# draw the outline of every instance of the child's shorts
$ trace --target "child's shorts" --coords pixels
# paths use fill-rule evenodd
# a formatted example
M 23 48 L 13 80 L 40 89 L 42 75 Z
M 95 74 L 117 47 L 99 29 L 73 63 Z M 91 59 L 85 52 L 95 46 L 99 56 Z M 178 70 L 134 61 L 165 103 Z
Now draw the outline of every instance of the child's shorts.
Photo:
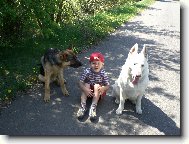
M 94 85 L 90 85 L 90 89 L 94 92 Z M 102 97 L 106 96 L 106 92 L 105 92 L 101 94 L 101 98 Z

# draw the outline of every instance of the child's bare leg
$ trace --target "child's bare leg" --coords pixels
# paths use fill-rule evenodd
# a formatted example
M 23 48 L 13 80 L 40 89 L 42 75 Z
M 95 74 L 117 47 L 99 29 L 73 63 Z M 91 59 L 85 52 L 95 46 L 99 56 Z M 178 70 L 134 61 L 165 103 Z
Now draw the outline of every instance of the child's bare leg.
M 81 98 L 81 103 L 85 103 L 86 105 L 87 95 L 83 92 L 82 91 Z M 90 84 L 85 83 L 85 87 L 90 88 Z
M 87 95 L 83 92 L 82 91 L 81 98 L 81 107 L 78 112 L 77 114 L 78 118 L 83 118 L 86 110 L 86 105 Z M 85 87 L 90 88 L 90 85 L 89 84 L 85 84 Z
M 92 102 L 92 106 L 91 104 L 89 115 L 91 120 L 97 119 L 96 118 L 96 109 L 98 101 L 100 97 L 100 95 L 98 89 L 100 85 L 99 84 L 95 84 L 94 87 L 94 96 Z
M 94 87 L 94 96 L 92 102 L 92 104 L 98 105 L 97 104 L 100 97 L 100 95 L 98 89 L 100 86 L 99 84 L 95 84 Z

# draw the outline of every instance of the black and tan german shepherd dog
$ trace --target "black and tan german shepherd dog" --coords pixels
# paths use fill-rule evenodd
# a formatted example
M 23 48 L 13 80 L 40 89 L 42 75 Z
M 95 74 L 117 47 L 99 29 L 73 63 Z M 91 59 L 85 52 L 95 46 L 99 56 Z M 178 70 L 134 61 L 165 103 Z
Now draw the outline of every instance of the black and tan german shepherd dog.
M 69 48 L 63 51 L 57 50 L 59 49 L 50 48 L 45 52 L 44 56 L 41 57 L 41 62 L 40 73 L 38 76 L 39 80 L 45 83 L 45 93 L 44 100 L 45 102 L 49 102 L 50 100 L 50 84 L 51 82 L 56 81 L 60 84 L 62 92 L 63 92 L 64 96 L 68 96 L 69 94 L 69 93 L 66 88 L 64 80 L 64 74 L 63 72 L 65 68 L 69 66 L 75 68 L 82 66 L 82 64 L 78 59 L 72 49 Z

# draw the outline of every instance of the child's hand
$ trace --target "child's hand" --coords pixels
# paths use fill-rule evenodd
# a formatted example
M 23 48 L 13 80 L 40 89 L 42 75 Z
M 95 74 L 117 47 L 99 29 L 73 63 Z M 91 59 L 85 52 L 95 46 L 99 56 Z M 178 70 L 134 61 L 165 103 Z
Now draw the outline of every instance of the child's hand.
M 104 93 L 104 87 L 100 86 L 98 88 L 99 95 L 100 94 Z
M 105 86 L 99 86 L 98 89 L 99 94 L 103 94 L 103 93 L 107 92 L 108 88 L 109 90 L 109 85 Z
M 104 86 L 98 85 L 100 84 L 95 84 L 95 86 L 96 88 L 94 89 L 98 90 L 98 94 L 100 94 L 100 95 L 105 92 Z
M 93 97 L 94 95 L 93 91 L 89 88 L 86 87 L 84 91 L 85 95 L 87 95 L 89 97 Z

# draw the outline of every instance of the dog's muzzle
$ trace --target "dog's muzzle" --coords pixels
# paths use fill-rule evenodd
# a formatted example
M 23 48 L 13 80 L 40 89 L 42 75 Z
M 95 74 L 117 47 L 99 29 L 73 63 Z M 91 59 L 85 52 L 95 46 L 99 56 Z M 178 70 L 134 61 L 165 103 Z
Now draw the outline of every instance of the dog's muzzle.
M 83 65 L 82 64 L 78 59 L 77 61 L 71 62 L 70 67 L 77 68 Z

